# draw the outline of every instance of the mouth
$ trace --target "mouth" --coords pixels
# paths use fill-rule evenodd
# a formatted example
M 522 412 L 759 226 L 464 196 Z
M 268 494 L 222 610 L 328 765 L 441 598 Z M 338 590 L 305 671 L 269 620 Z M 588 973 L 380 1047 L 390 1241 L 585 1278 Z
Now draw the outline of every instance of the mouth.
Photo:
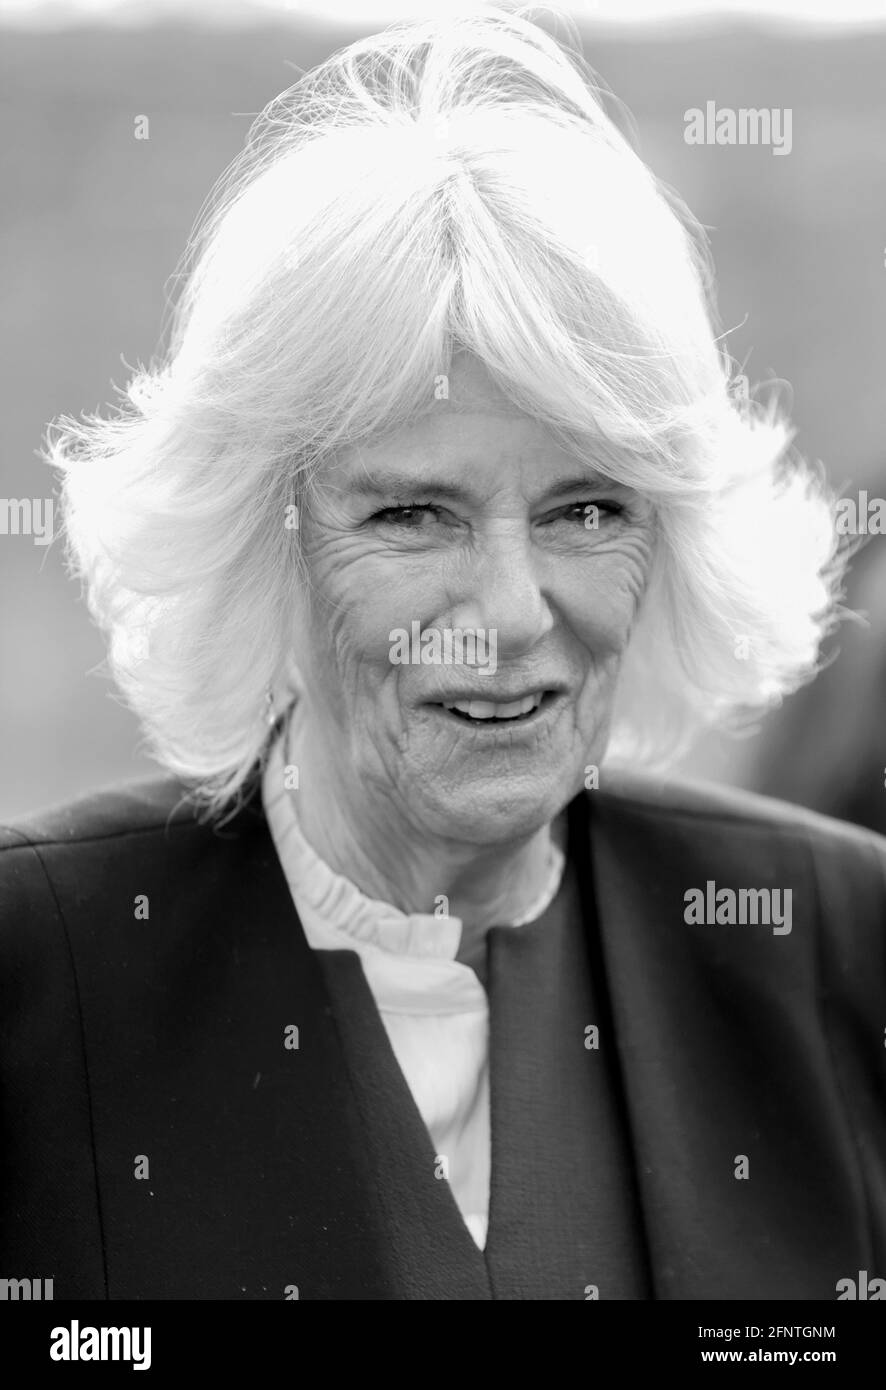
M 552 690 L 536 690 L 506 702 L 499 702 L 477 697 L 473 697 L 437 703 L 435 707 L 451 718 L 478 729 L 496 729 L 521 727 L 536 722 L 546 715 L 554 704 L 562 698 L 562 691 Z

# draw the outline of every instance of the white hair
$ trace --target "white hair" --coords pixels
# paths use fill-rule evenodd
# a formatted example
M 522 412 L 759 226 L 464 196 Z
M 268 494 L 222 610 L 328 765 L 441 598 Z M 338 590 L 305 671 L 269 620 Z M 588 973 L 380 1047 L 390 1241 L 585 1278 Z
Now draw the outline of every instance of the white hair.
M 593 76 L 579 55 L 521 16 L 489 10 L 459 18 L 398 25 L 338 52 L 269 104 L 254 126 L 246 149 L 222 179 L 192 235 L 170 345 L 159 362 L 134 374 L 124 407 L 109 419 L 61 420 L 50 433 L 46 456 L 63 470 L 66 529 L 73 565 L 86 582 L 91 611 L 108 635 L 110 670 L 144 726 L 152 753 L 217 814 L 242 794 L 266 746 L 263 693 L 281 685 L 295 588 L 306 580 L 296 531 L 283 523 L 333 451 L 410 421 L 427 409 L 456 349 L 475 354 L 514 404 L 546 424 L 582 460 L 653 499 L 658 537 L 652 575 L 622 668 L 608 756 L 665 762 L 703 728 L 767 708 L 816 673 L 821 638 L 833 622 L 841 574 L 831 500 L 820 475 L 792 453 L 792 431 L 775 404 L 736 403 L 708 301 L 712 278 L 704 233 L 682 204 L 656 181 L 608 116 Z

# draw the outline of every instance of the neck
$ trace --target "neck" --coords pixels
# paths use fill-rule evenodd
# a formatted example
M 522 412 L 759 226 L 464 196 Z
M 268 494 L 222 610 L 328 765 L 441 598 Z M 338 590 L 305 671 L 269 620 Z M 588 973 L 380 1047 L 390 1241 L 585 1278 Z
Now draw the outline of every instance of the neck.
M 428 834 L 406 818 L 392 797 L 388 802 L 367 804 L 352 781 L 338 787 L 334 773 L 335 759 L 319 756 L 318 742 L 307 733 L 307 718 L 293 719 L 282 734 L 287 740 L 285 761 L 299 767 L 299 790 L 292 791 L 302 832 L 317 854 L 335 871 L 347 877 L 368 897 L 392 904 L 402 912 L 457 917 L 464 923 L 459 958 L 470 959 L 478 952 L 489 926 L 516 921 L 532 908 L 551 880 L 551 840 L 566 852 L 566 812 L 529 835 L 503 844 L 477 845 Z

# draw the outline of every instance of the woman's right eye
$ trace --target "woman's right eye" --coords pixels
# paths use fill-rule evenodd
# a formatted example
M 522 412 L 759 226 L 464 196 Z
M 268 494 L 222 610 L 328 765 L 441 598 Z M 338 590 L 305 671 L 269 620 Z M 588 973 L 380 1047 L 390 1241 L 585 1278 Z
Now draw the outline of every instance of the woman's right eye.
M 384 508 L 373 515 L 371 520 L 407 529 L 420 529 L 420 519 L 424 514 L 439 515 L 439 509 L 431 504 L 405 504 L 398 506 Z

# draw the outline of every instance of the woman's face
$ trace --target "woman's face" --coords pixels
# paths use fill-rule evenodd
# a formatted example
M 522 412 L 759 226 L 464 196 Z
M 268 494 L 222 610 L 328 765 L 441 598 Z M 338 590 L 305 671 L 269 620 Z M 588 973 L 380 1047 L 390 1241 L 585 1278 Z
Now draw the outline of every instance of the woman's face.
M 302 510 L 301 537 L 312 598 L 301 605 L 294 635 L 295 657 L 306 695 L 313 753 L 338 793 L 369 799 L 381 817 L 450 840 L 492 844 L 530 833 L 558 813 L 583 782 L 586 764 L 600 764 L 606 745 L 618 672 L 647 578 L 654 539 L 652 506 L 629 489 L 599 479 L 555 443 L 547 428 L 506 401 L 478 360 L 462 354 L 453 364 L 447 392 L 418 423 L 344 454 L 325 466 Z M 445 708 L 455 700 L 482 701 L 469 713 L 484 716 L 492 704 L 541 695 L 540 706 L 518 718 L 489 720 Z M 431 629 L 440 633 L 437 661 L 403 661 L 423 648 L 396 641 L 398 630 L 410 635 Z M 477 652 L 460 645 L 455 630 L 478 635 Z

